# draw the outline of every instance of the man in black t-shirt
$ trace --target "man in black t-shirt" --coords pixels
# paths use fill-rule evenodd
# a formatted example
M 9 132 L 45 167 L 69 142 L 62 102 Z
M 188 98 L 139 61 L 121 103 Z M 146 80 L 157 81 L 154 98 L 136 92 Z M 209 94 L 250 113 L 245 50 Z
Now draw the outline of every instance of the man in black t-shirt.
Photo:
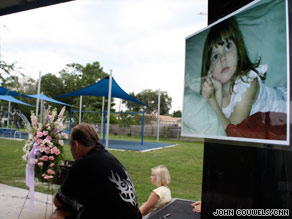
M 54 197 L 54 203 L 57 209 L 50 218 L 53 219 L 69 217 L 72 218 L 79 218 L 84 219 L 99 218 L 114 219 L 118 218 L 125 219 L 137 219 L 142 218 L 139 209 L 135 189 L 130 177 L 128 173 L 121 163 L 100 144 L 98 136 L 93 127 L 87 124 L 80 124 L 73 128 L 71 134 L 69 142 L 72 155 L 75 160 L 64 182 Z

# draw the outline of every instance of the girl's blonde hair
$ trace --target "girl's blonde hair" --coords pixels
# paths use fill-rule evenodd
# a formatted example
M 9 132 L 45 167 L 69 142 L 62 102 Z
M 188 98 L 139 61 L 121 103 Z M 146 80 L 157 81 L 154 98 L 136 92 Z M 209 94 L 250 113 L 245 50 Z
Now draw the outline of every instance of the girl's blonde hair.
M 252 63 L 249 58 L 242 34 L 235 18 L 232 17 L 224 21 L 213 26 L 210 30 L 205 41 L 203 52 L 202 59 L 201 75 L 202 79 L 206 78 L 211 65 L 211 57 L 213 46 L 221 45 L 222 40 L 232 40 L 237 48 L 237 55 L 238 59 L 237 68 L 235 73 L 231 79 L 231 93 L 233 90 L 234 83 L 237 78 L 241 78 L 247 74 L 251 69 L 258 73 L 255 68 L 259 66 L 261 59 L 259 56 L 255 62 L 256 63 Z M 204 81 L 203 79 L 201 85 L 202 85 Z
M 165 186 L 169 184 L 170 182 L 170 175 L 168 170 L 164 165 L 160 165 L 151 169 L 153 173 L 156 177 L 156 182 L 155 184 L 157 187 L 161 186 Z

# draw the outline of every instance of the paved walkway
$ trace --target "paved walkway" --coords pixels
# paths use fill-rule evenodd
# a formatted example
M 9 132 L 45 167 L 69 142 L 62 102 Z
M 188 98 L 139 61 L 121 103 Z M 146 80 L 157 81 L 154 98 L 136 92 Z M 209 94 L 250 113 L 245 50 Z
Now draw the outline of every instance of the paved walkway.
M 28 194 L 28 190 L 23 189 L 9 186 L 8 185 L 0 184 L 0 218 L 7 219 L 43 219 L 49 218 L 53 211 L 52 199 L 52 195 L 42 194 L 44 193 L 35 192 L 34 199 L 35 197 L 34 206 L 34 211 L 31 211 L 29 205 L 29 199 L 25 200 Z M 21 214 L 20 213 L 24 203 L 25 203 L 24 207 Z M 48 204 L 45 203 L 48 202 Z

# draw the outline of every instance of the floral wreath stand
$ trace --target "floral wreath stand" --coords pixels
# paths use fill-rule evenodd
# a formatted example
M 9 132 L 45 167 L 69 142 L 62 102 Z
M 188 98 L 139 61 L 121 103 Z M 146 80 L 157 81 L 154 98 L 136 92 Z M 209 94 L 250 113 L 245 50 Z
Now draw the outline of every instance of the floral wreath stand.
M 46 204 L 45 217 L 46 219 L 47 208 L 50 203 L 48 201 L 50 192 L 53 196 L 54 184 L 61 184 L 62 176 L 62 169 L 64 169 L 64 154 L 63 150 L 64 140 L 69 138 L 65 131 L 65 126 L 63 125 L 65 108 L 64 106 L 57 116 L 57 110 L 56 108 L 51 111 L 50 105 L 47 110 L 44 110 L 44 115 L 40 116 L 40 123 L 32 111 L 31 118 L 31 128 L 28 130 L 29 136 L 23 148 L 24 153 L 23 158 L 27 163 L 26 166 L 26 184 L 29 188 L 28 194 L 25 199 L 18 218 L 19 218 L 25 205 L 26 200 L 30 198 L 30 210 L 34 211 L 34 195 L 35 177 L 42 183 L 47 183 L 48 191 Z M 52 212 L 53 210 L 53 203 L 52 205 Z
M 51 215 L 53 212 L 53 203 L 51 202 L 49 202 L 49 195 L 53 195 L 54 188 L 54 184 L 52 183 L 47 183 L 48 189 L 47 191 L 49 192 L 47 194 L 46 197 L 45 206 L 46 204 L 44 216 L 45 219 L 47 218 L 47 214 L 49 211 L 49 205 L 51 205 Z M 23 211 L 25 204 L 28 199 L 33 200 L 35 199 L 31 199 L 30 195 L 30 191 L 28 191 L 28 193 L 25 198 L 24 202 L 21 208 L 20 212 L 18 216 L 18 219 L 19 219 Z M 34 205 L 33 207 L 30 203 L 30 210 L 34 211 Z
M 54 188 L 55 183 L 57 185 L 62 185 L 63 182 L 68 173 L 69 169 L 72 165 L 73 161 L 65 160 L 64 163 L 64 165 L 60 165 L 60 172 L 56 174 L 52 181 L 48 182 L 42 182 L 43 184 L 47 184 L 47 191 L 45 204 L 46 204 L 45 210 L 44 217 L 46 219 L 47 213 L 48 215 L 50 204 L 51 206 L 51 215 L 53 212 L 54 208 L 53 203 L 49 201 L 49 196 L 51 195 L 53 199 L 54 192 L 55 186 Z M 26 196 L 23 204 L 20 211 L 18 218 L 19 219 L 22 213 L 25 206 L 25 204 L 28 199 L 32 200 L 30 196 L 31 194 L 31 190 L 29 190 L 27 195 Z M 30 210 L 34 210 L 33 208 L 34 206 L 31 202 L 30 204 Z

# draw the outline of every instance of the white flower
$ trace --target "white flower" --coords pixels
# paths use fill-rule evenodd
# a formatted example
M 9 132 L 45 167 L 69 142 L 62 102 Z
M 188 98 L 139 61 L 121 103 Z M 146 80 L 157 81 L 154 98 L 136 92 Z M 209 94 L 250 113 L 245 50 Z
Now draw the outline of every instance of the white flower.
M 68 135 L 64 132 L 63 131 L 62 136 L 64 139 L 68 139 Z
M 65 111 L 65 105 L 61 110 L 58 116 L 58 120 L 63 118 L 63 115 Z
M 24 154 L 22 157 L 23 160 L 26 161 L 27 161 L 27 154 Z
M 58 142 L 60 146 L 63 146 L 64 145 L 64 141 L 63 140 L 59 140 Z
M 51 148 L 55 146 L 54 145 L 52 142 L 48 142 L 48 146 Z
M 57 116 L 57 112 L 56 108 L 54 109 L 53 109 L 50 120 L 52 123 L 54 121 L 56 114 Z

